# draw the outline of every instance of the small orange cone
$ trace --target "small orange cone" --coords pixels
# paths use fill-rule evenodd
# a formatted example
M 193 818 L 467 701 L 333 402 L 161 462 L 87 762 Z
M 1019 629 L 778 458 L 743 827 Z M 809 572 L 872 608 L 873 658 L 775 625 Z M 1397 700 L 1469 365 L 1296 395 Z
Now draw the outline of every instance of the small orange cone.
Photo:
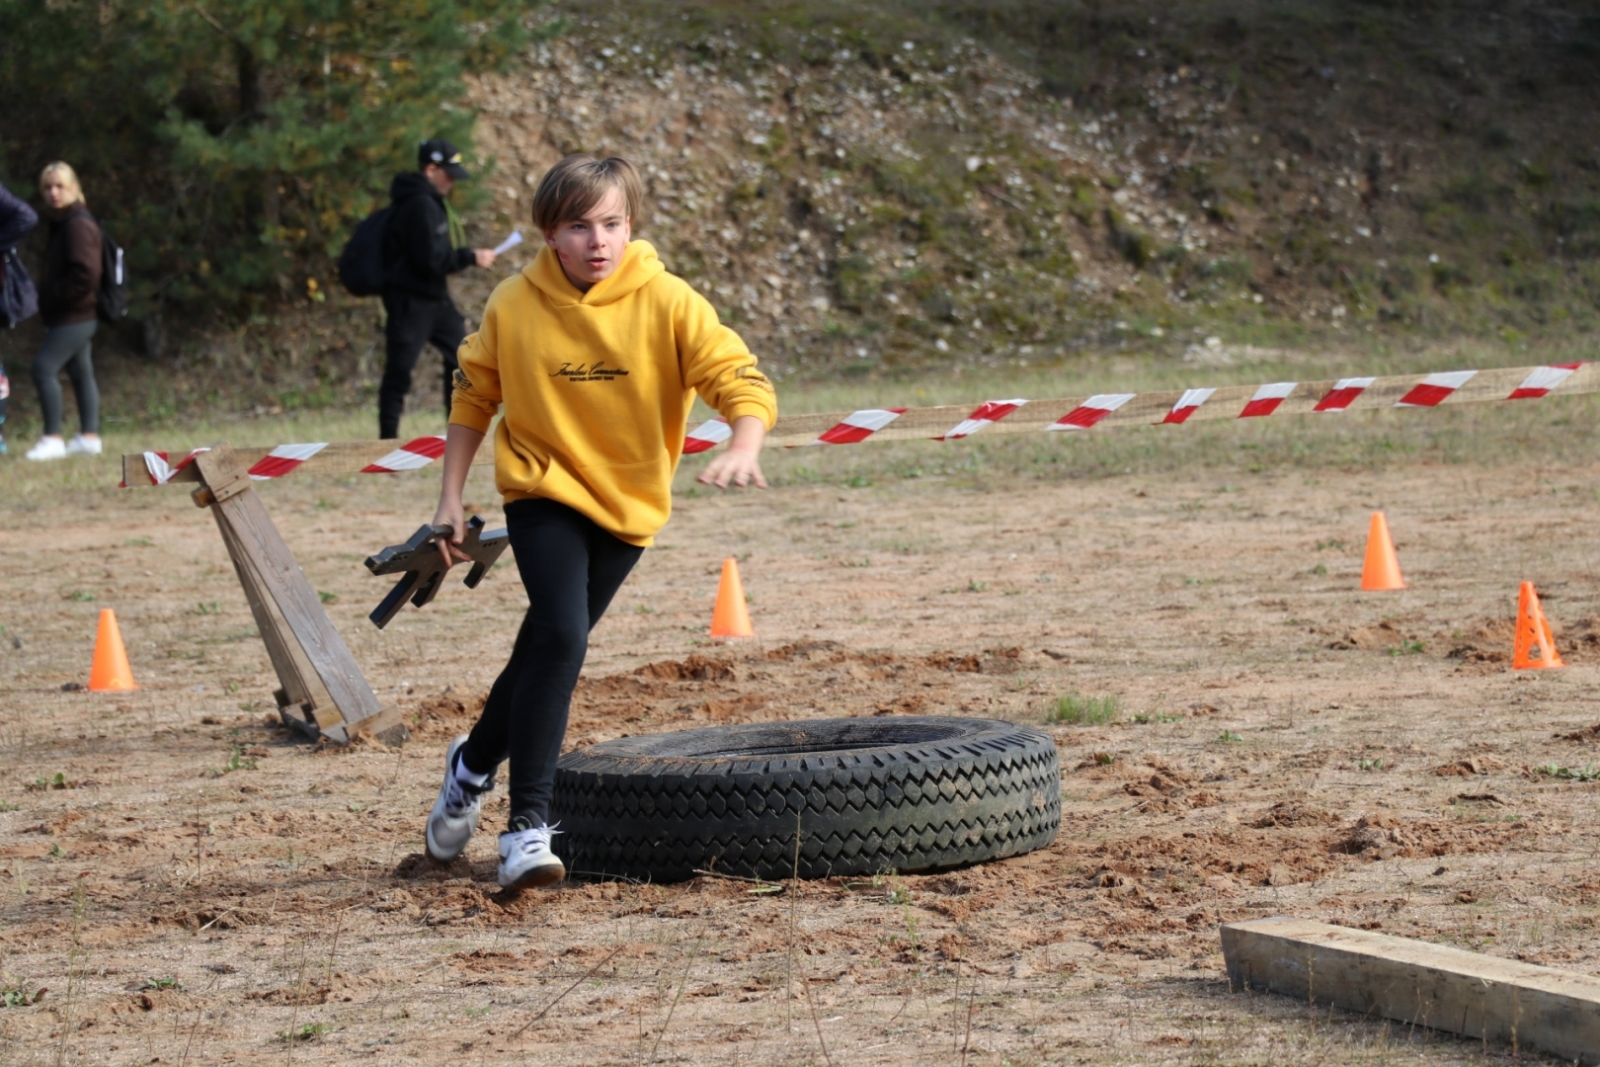
M 1382 512 L 1373 512 L 1365 555 L 1361 587 L 1365 591 L 1383 591 L 1404 589 L 1407 585 L 1402 578 L 1394 545 L 1390 536 L 1385 516 Z
M 90 691 L 124 691 L 137 689 L 114 612 L 109 607 L 100 611 L 97 637 L 93 657 L 89 685 Z
M 1532 582 L 1522 582 L 1520 588 L 1518 615 L 1514 645 L 1512 669 L 1548 669 L 1566 666 L 1555 648 L 1550 626 L 1542 610 Z
M 724 561 L 709 635 L 718 638 L 740 638 L 753 637 L 754 633 L 749 617 L 736 560 L 730 557 Z

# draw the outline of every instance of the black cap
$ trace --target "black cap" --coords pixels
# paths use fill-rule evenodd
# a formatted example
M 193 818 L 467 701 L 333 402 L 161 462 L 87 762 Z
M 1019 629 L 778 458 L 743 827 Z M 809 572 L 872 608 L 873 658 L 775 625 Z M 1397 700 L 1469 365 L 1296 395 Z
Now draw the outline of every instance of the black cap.
M 454 180 L 467 180 L 471 175 L 461 162 L 461 154 L 454 145 L 444 139 L 432 139 L 420 143 L 418 155 L 418 169 L 425 169 L 430 163 L 440 166 Z

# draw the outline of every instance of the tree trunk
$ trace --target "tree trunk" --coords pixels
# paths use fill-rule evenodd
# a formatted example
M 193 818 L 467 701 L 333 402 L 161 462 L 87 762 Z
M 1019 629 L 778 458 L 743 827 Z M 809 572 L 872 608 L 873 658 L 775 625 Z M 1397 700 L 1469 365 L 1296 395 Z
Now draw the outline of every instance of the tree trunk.
M 258 121 L 263 115 L 266 103 L 266 92 L 263 69 L 256 56 L 243 42 L 235 44 L 238 82 L 238 114 L 240 119 L 246 122 Z

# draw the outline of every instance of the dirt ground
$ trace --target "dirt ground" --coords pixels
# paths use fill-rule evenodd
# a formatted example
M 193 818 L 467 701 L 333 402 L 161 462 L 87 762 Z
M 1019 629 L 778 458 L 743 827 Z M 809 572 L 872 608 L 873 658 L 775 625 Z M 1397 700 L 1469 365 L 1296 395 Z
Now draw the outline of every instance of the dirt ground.
M 274 482 L 260 492 L 381 697 L 402 703 L 415 729 L 405 747 L 317 748 L 273 724 L 270 667 L 212 521 L 179 490 L 65 492 L 0 531 L 0 562 L 12 593 L 0 607 L 0 973 L 0 1064 L 638 1064 L 1503 1063 L 1512 1052 L 1227 989 L 1216 928 L 1223 921 L 1285 913 L 1600 974 L 1600 872 L 1596 864 L 1600 753 L 1600 589 L 1591 534 L 1600 520 L 1595 466 L 1412 467 L 1387 473 L 1142 476 L 973 490 L 930 478 L 854 488 L 811 484 L 728 498 L 680 497 L 678 513 L 597 629 L 567 738 L 575 746 L 639 732 L 765 719 L 912 714 L 985 715 L 1042 725 L 1059 696 L 1116 697 L 1119 719 L 1108 726 L 1051 725 L 1062 764 L 1063 833 L 1046 851 L 948 874 L 806 883 L 774 897 L 718 879 L 671 885 L 569 883 L 510 902 L 496 892 L 490 832 L 447 870 L 420 854 L 447 739 L 467 728 L 511 642 L 524 594 L 507 566 L 472 593 L 455 584 L 379 633 L 363 617 L 386 588 L 359 561 L 428 517 L 434 476 Z M 1512 619 L 1520 580 L 1537 581 L 1569 666 L 1563 671 L 1511 672 Z M 99 607 L 116 608 L 141 689 L 124 695 L 82 692 Z M 721 557 L 739 556 L 759 639 L 722 645 L 704 637 Z M 1369 511 L 1386 509 L 1411 589 L 1382 595 L 1357 591 Z M 491 525 L 501 516 L 480 470 L 471 484 Z

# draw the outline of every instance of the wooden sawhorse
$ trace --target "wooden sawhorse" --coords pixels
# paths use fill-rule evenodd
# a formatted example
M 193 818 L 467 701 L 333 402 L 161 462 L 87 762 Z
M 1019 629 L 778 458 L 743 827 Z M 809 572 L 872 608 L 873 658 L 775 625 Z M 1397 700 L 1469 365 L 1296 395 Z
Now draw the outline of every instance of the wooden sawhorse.
M 397 706 L 382 706 L 271 519 L 244 466 L 226 443 L 196 455 L 193 463 L 200 486 L 191 493 L 197 506 L 211 508 L 281 686 L 275 692 L 279 714 L 287 725 L 315 739 L 348 744 L 355 736 L 368 736 L 392 745 L 401 744 L 410 737 Z

